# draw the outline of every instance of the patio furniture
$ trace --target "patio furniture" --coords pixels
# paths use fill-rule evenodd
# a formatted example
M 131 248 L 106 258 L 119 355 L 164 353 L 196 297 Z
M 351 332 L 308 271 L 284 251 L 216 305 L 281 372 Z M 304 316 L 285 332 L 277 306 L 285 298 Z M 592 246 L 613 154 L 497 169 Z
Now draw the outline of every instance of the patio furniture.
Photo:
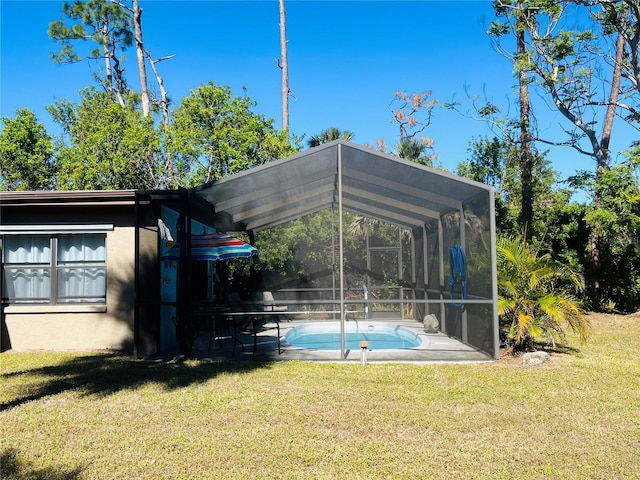
M 236 344 L 239 344 L 244 352 L 244 343 L 238 338 L 238 329 L 233 317 L 229 316 L 233 309 L 227 305 L 212 304 L 210 305 L 204 305 L 194 308 L 191 313 L 192 323 L 195 334 L 203 332 L 209 333 L 208 348 L 208 356 L 211 356 L 211 348 L 214 338 L 217 342 L 221 348 L 223 339 L 227 335 L 233 340 L 233 346 L 232 355 L 235 355 Z
M 281 314 L 288 311 L 288 305 L 277 305 L 272 292 L 268 291 L 264 291 L 262 292 L 257 292 L 255 295 L 256 301 L 262 303 L 258 305 L 258 309 L 264 312 L 277 312 Z

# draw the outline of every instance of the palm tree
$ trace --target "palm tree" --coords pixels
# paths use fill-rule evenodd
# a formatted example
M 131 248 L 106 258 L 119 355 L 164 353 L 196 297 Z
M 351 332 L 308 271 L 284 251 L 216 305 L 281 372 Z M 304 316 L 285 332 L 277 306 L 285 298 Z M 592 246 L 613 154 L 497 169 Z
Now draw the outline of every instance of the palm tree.
M 430 140 L 425 137 L 420 139 L 413 136 L 408 136 L 401 139 L 395 148 L 395 153 L 398 157 L 427 166 L 432 167 L 433 165 L 433 157 L 425 151 L 428 149 L 432 148 Z
M 583 281 L 581 276 L 566 266 L 552 260 L 550 254 L 542 254 L 528 243 L 524 237 L 499 238 L 497 248 L 498 278 L 499 293 L 498 309 L 502 325 L 507 329 L 506 336 L 511 347 L 515 350 L 524 350 L 532 348 L 536 343 L 546 338 L 547 343 L 555 347 L 557 341 L 567 343 L 563 326 L 568 326 L 580 339 L 581 343 L 586 342 L 590 329 L 590 323 L 581 310 L 575 294 L 583 289 Z
M 401 140 L 396 147 L 397 155 L 401 158 L 415 162 L 420 163 L 419 159 L 421 159 L 426 148 L 426 145 L 420 140 L 413 137 L 406 137 Z
M 316 147 L 322 144 L 331 142 L 332 141 L 340 139 L 351 141 L 355 135 L 349 131 L 342 131 L 335 127 L 331 127 L 323 131 L 319 135 L 315 135 L 310 138 L 307 145 L 311 148 Z

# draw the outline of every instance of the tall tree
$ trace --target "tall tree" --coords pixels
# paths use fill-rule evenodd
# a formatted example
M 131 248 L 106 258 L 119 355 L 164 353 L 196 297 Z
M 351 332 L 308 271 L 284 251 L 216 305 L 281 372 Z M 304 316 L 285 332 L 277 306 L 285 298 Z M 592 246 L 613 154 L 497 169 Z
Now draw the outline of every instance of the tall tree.
M 102 59 L 104 63 L 104 76 L 96 75 L 96 78 L 103 86 L 120 104 L 124 105 L 127 88 L 120 52 L 133 44 L 133 36 L 131 32 L 131 17 L 128 12 L 119 6 L 106 0 L 90 0 L 86 2 L 76 1 L 72 3 L 63 2 L 62 13 L 74 22 L 69 26 L 62 20 L 55 21 L 50 24 L 48 32 L 50 37 L 63 46 L 57 54 L 52 54 L 52 59 L 58 63 L 75 63 L 85 60 L 95 60 Z M 98 48 L 92 48 L 87 54 L 80 54 L 71 44 L 79 41 L 83 42 L 90 41 L 98 44 Z
M 518 146 L 506 140 L 495 138 L 481 138 L 470 143 L 468 160 L 458 165 L 457 174 L 493 186 L 496 192 L 496 222 L 499 233 L 517 236 L 524 234 L 520 226 L 523 182 L 519 162 L 521 157 Z M 531 185 L 533 202 L 532 206 L 533 214 L 531 221 L 532 229 L 538 234 L 532 237 L 533 241 L 547 244 L 554 235 L 560 235 L 558 231 L 563 227 L 552 220 L 566 207 L 572 191 L 558 187 L 558 178 L 549 161 L 546 152 L 539 152 L 534 148 L 531 154 Z M 558 254 L 566 254 L 564 250 Z
M 625 85 L 620 86 L 620 98 L 625 99 L 617 103 L 617 107 L 623 111 L 627 112 L 625 119 L 636 123 L 640 122 L 640 101 L 638 95 L 640 91 L 640 27 L 640 2 L 636 0 L 583 0 L 586 5 L 601 5 L 602 13 L 594 12 L 593 16 L 601 25 L 605 34 L 617 32 L 618 36 L 615 52 L 615 64 L 620 70 L 620 78 L 625 81 Z
M 516 2 L 516 31 L 517 57 L 516 68 L 518 77 L 520 120 L 520 139 L 519 160 L 521 183 L 521 199 L 520 224 L 526 239 L 532 239 L 533 203 L 532 164 L 532 153 L 529 88 L 529 82 L 527 54 L 525 39 L 525 26 L 530 20 L 532 11 L 522 2 Z
M 112 3 L 121 7 L 129 11 L 132 15 L 133 29 L 134 36 L 138 71 L 140 83 L 140 93 L 142 110 L 145 117 L 150 114 L 150 101 L 147 81 L 145 48 L 143 40 L 142 19 L 142 15 L 143 11 L 138 0 L 132 0 L 132 6 L 130 7 L 119 1 L 111 0 Z
M 190 181 L 198 183 L 209 182 L 295 152 L 285 131 L 276 131 L 273 126 L 273 120 L 252 111 L 256 104 L 247 95 L 235 97 L 229 87 L 223 87 L 210 82 L 193 90 L 188 97 L 183 98 L 173 115 L 171 151 L 180 156 L 185 166 L 190 165 Z
M 534 236 L 533 227 L 533 206 L 532 151 L 531 106 L 529 92 L 531 61 L 531 55 L 527 38 L 528 26 L 537 24 L 536 15 L 540 8 L 535 1 L 507 0 L 495 0 L 494 7 L 497 17 L 502 20 L 494 22 L 491 26 L 489 33 L 497 37 L 513 32 L 515 36 L 515 53 L 510 52 L 506 49 L 500 48 L 501 53 L 512 61 L 518 81 L 518 95 L 519 121 L 517 125 L 519 150 L 519 165 L 521 185 L 520 225 L 523 233 L 528 240 Z
M 528 56 L 519 60 L 525 61 L 537 88 L 550 99 L 555 107 L 569 123 L 570 127 L 566 129 L 567 138 L 563 140 L 551 140 L 535 136 L 536 140 L 544 143 L 570 146 L 596 161 L 596 175 L 610 168 L 610 156 L 609 145 L 614 121 L 619 104 L 624 42 L 616 34 L 613 41 L 607 41 L 616 30 L 604 26 L 599 37 L 594 31 L 599 25 L 593 21 L 576 27 L 568 21 L 571 17 L 593 13 L 593 5 L 577 3 L 569 1 L 533 0 L 529 2 L 517 2 L 523 8 L 535 8 L 535 15 L 528 16 L 519 21 L 527 31 L 525 50 Z M 594 305 L 598 303 L 601 266 L 598 241 L 603 231 L 595 225 L 590 242 L 591 264 L 590 294 Z M 500 46 L 500 38 L 514 29 L 513 14 L 513 3 L 508 0 L 496 0 L 496 12 L 505 20 L 493 22 L 489 31 L 496 40 L 496 46 Z M 601 202 L 601 193 L 594 190 L 594 205 Z M 621 17 L 623 10 L 614 10 L 617 22 L 624 22 Z M 613 45 L 611 52 L 604 50 L 608 44 Z
M 286 19 L 285 0 L 279 0 L 280 32 L 280 43 L 281 57 L 278 63 L 279 68 L 281 68 L 282 80 L 282 88 L 281 92 L 282 96 L 282 130 L 289 130 L 289 101 L 290 91 L 289 87 L 287 42 L 286 29 Z
M 157 189 L 162 183 L 162 166 L 155 164 L 160 145 L 151 117 L 143 118 L 131 104 L 124 106 L 114 102 L 109 93 L 96 91 L 93 87 L 81 91 L 81 101 L 79 105 L 63 100 L 50 106 L 49 110 L 55 121 L 61 125 L 68 136 L 69 145 L 60 150 L 58 162 L 58 188 L 71 190 L 102 189 Z
M 164 85 L 164 80 L 157 67 L 157 63 L 172 58 L 173 55 L 162 57 L 154 60 L 145 48 L 145 54 L 149 62 L 156 79 L 160 93 L 160 98 L 152 100 L 154 105 L 158 106 L 161 112 L 163 129 L 162 135 L 165 140 L 165 144 L 169 141 L 171 124 L 170 113 L 170 100 Z M 164 186 L 171 188 L 177 188 L 179 183 L 175 176 L 174 168 L 173 153 L 170 148 L 165 148 L 163 151 L 165 158 L 164 162 L 166 170 L 166 182 Z
M 142 19 L 142 15 L 143 11 L 138 0 L 132 0 L 132 6 L 130 7 L 124 3 L 116 0 L 110 0 L 113 4 L 118 5 L 132 14 L 136 50 L 136 54 L 140 85 L 140 97 L 142 110 L 144 118 L 151 114 L 151 104 L 159 107 L 162 116 L 163 134 L 165 138 L 169 136 L 170 120 L 170 114 L 169 107 L 170 103 L 168 95 L 164 85 L 164 80 L 159 71 L 157 65 L 160 62 L 174 57 L 170 55 L 155 59 L 146 47 L 143 40 Z M 178 187 L 174 177 L 172 156 L 170 152 L 165 150 L 166 183 L 163 185 L 172 188 Z M 153 98 L 152 94 L 148 86 L 146 63 L 148 61 L 157 83 L 160 95 L 160 98 Z
M 508 0 L 498 0 L 494 3 L 498 15 L 504 20 L 492 22 L 489 31 L 500 53 L 509 54 L 501 45 L 501 40 L 509 31 L 521 28 L 526 31 L 524 50 L 525 54 L 512 60 L 519 62 L 533 74 L 529 81 L 534 83 L 540 92 L 550 98 L 554 106 L 569 122 L 570 128 L 564 129 L 568 137 L 563 140 L 544 138 L 535 132 L 534 140 L 555 145 L 567 145 L 594 159 L 598 167 L 609 168 L 610 159 L 609 144 L 617 108 L 623 107 L 620 101 L 621 80 L 628 55 L 624 49 L 624 36 L 617 34 L 611 25 L 616 24 L 623 30 L 635 30 L 635 25 L 628 24 L 625 9 L 613 9 L 603 22 L 600 36 L 593 30 L 599 26 L 595 21 L 587 21 L 578 27 L 569 23 L 569 18 L 592 15 L 596 19 L 603 17 L 594 13 L 594 2 L 582 2 L 541 0 L 517 3 L 519 10 L 528 9 L 532 14 L 518 16 L 519 23 L 512 19 L 514 4 Z M 611 52 L 606 50 L 607 44 L 612 46 Z
M 140 8 L 138 0 L 132 0 L 133 9 L 133 16 L 134 32 L 136 47 L 136 53 L 140 83 L 141 105 L 142 103 L 143 116 L 148 116 L 150 112 L 150 104 L 148 91 L 144 47 L 142 31 L 142 9 Z
M 27 109 L 18 109 L 14 118 L 2 117 L 3 128 L 0 132 L 0 190 L 10 191 L 17 190 L 48 190 L 54 188 L 56 164 L 53 155 L 53 148 L 52 141 L 46 132 L 44 125 L 38 121 L 34 113 Z

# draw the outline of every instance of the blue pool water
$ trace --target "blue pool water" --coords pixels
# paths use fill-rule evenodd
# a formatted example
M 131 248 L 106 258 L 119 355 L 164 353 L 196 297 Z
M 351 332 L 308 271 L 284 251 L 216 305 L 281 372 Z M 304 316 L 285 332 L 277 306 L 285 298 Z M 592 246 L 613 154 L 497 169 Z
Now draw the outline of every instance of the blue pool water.
M 365 321 L 349 322 L 345 324 L 345 350 L 360 350 L 360 341 L 368 341 L 369 350 L 417 348 L 421 343 L 420 337 L 410 329 L 398 325 L 374 323 Z M 308 349 L 341 350 L 340 322 L 314 322 L 293 327 L 285 334 L 284 339 L 291 346 Z

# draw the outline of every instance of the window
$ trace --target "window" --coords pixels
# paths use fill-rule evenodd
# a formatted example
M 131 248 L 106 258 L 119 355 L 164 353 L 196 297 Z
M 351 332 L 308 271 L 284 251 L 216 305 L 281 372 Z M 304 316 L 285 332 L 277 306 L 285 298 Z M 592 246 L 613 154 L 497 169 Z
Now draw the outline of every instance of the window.
M 27 234 L 7 235 L 3 236 L 3 276 L 2 301 L 14 304 L 34 303 L 47 304 L 88 303 L 105 303 L 106 295 L 106 233 L 74 233 L 50 235 Z

